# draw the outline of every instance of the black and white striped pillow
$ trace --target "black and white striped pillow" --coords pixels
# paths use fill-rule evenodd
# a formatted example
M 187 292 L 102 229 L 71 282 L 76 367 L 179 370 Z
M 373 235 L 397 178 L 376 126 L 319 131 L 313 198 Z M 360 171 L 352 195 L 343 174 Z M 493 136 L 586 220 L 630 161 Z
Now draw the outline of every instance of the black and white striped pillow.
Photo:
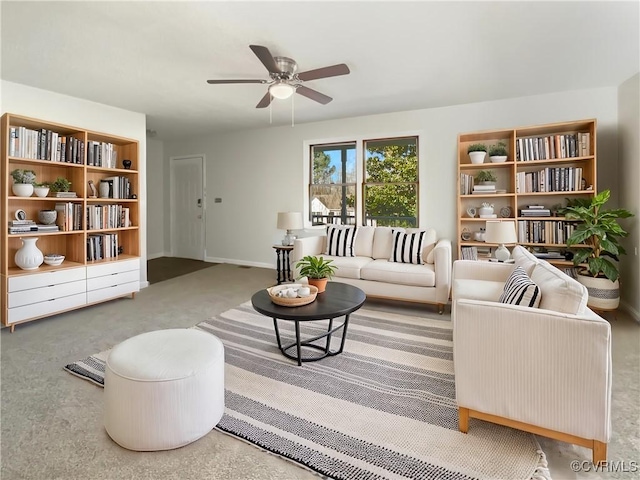
M 351 257 L 355 256 L 354 247 L 357 230 L 356 226 L 345 227 L 347 226 L 337 226 L 329 225 L 327 228 L 327 245 L 325 255 Z
M 407 233 L 396 230 L 392 230 L 392 249 L 390 259 L 388 259 L 392 262 L 418 264 L 424 263 L 422 257 L 423 243 L 427 232 L 423 231 L 412 233 Z
M 505 283 L 504 290 L 498 302 L 509 304 L 525 306 L 537 308 L 540 304 L 541 294 L 539 287 L 528 277 L 524 269 L 520 266 L 517 266 Z

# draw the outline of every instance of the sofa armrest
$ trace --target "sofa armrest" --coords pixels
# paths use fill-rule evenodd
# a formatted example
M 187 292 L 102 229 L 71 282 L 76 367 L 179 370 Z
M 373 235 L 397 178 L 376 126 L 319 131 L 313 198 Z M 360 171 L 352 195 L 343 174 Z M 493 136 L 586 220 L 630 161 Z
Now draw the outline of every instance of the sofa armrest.
M 504 283 L 515 268 L 514 264 L 508 263 L 468 260 L 456 260 L 453 264 L 453 279 L 485 280 L 492 281 L 498 281 Z
M 436 286 L 436 302 L 443 305 L 448 303 L 452 281 L 452 248 L 451 241 L 447 239 L 440 239 L 434 248 L 435 288 Z
M 454 365 L 457 400 L 459 406 L 578 436 L 607 443 L 610 436 L 611 364 L 611 333 L 609 323 L 595 314 L 580 316 L 532 308 L 475 300 L 461 299 L 455 301 L 456 315 L 454 329 Z

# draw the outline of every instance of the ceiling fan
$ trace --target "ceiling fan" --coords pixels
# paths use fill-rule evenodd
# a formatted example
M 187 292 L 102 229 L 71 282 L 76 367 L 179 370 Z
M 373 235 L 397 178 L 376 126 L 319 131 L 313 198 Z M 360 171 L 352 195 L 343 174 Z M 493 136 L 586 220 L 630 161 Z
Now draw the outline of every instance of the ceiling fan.
M 332 98 L 317 91 L 304 86 L 303 82 L 324 78 L 349 74 L 350 70 L 345 63 L 297 73 L 297 63 L 291 58 L 272 55 L 266 46 L 250 45 L 250 48 L 267 69 L 269 73 L 270 80 L 248 79 L 222 80 L 206 80 L 210 84 L 249 84 L 253 83 L 269 85 L 267 92 L 255 108 L 264 108 L 270 105 L 273 98 L 284 99 L 289 97 L 295 92 L 317 102 L 324 104 L 331 102 Z

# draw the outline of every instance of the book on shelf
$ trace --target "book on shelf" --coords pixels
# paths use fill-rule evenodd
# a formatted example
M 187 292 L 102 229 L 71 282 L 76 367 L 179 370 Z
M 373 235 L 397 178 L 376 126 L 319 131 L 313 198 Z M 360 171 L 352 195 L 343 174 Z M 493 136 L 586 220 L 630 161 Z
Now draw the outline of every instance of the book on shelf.
M 27 233 L 32 232 L 37 232 L 39 228 L 35 225 L 22 225 L 24 226 L 20 226 L 10 227 L 8 229 L 8 233 L 11 234 Z
M 24 220 L 10 220 L 8 223 L 9 227 L 16 226 L 35 225 L 35 221 L 26 219 Z
M 56 192 L 55 197 L 58 198 L 77 198 L 77 196 L 76 192 Z
M 461 249 L 461 255 L 463 260 L 477 260 L 478 256 L 476 247 L 472 246 L 462 246 Z
M 59 231 L 59 226 L 54 224 L 53 225 L 37 224 L 37 231 L 40 232 L 52 232 Z

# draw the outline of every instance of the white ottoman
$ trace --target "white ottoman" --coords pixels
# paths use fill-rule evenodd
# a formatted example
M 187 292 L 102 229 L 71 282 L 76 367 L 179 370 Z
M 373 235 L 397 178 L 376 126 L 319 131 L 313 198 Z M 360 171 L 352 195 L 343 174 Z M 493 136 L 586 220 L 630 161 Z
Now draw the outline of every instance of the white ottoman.
M 142 334 L 124 341 L 112 349 L 106 362 L 104 391 L 105 397 L 104 423 L 107 432 L 114 441 L 125 448 L 138 451 L 151 451 L 173 449 L 189 444 L 210 432 L 222 417 L 224 409 L 224 346 L 216 336 L 194 329 L 167 329 Z

